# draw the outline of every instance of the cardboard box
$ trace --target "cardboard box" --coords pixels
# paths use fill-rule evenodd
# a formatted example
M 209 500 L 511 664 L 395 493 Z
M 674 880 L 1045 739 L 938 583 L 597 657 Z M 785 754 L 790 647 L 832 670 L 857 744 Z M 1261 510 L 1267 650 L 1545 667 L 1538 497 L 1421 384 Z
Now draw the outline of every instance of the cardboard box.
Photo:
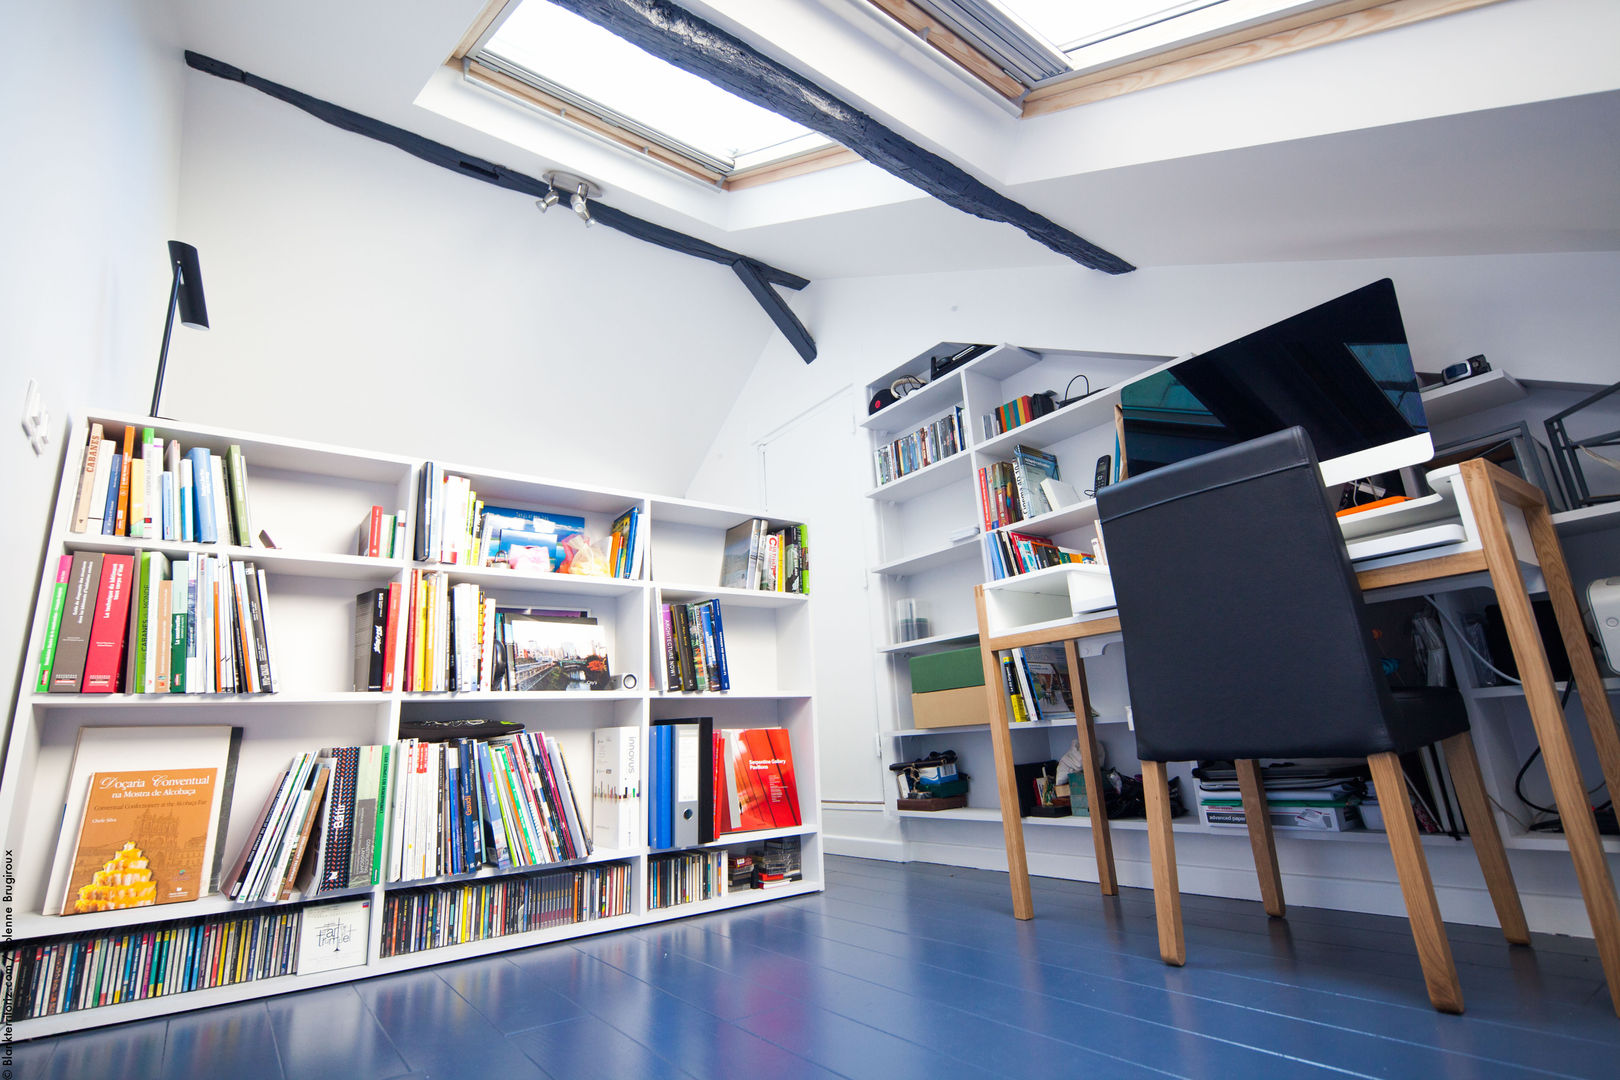
M 932 728 L 989 724 L 988 698 L 982 685 L 912 694 L 913 721 L 916 728 Z

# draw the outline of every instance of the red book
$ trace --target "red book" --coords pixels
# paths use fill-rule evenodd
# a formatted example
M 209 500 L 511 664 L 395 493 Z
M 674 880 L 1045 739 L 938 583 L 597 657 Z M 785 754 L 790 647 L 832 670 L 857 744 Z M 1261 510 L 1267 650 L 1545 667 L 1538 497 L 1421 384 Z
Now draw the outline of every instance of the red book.
M 134 555 L 107 554 L 104 558 L 81 689 L 86 693 L 115 693 L 118 689 L 119 677 L 122 671 L 134 560 Z
M 739 831 L 798 826 L 801 822 L 790 744 L 787 730 L 780 728 L 744 729 L 736 733 L 735 756 L 731 762 L 737 798 L 734 808 L 739 811 L 736 827 Z
M 419 689 L 416 685 L 417 617 L 418 570 L 411 570 L 408 620 L 404 636 L 405 659 L 404 690 L 410 693 Z
M 382 687 L 383 692 L 392 692 L 395 686 L 396 672 L 399 666 L 403 620 L 403 588 L 399 582 L 389 584 L 384 641 L 384 669 Z
M 978 476 L 983 522 L 986 533 L 990 532 L 994 527 L 990 510 L 990 502 L 985 467 L 979 467 Z
M 380 552 L 382 519 L 383 515 L 381 506 L 373 505 L 367 517 L 363 519 L 359 532 L 357 553 L 363 556 L 378 557 Z

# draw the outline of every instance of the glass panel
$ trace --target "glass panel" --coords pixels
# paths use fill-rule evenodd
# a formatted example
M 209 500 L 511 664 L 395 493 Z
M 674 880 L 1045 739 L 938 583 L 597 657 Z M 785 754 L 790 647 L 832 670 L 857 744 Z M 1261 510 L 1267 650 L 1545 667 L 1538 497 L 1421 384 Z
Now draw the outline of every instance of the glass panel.
M 998 5 L 1043 37 L 1059 51 L 1065 52 L 1094 40 L 1110 36 L 1113 32 L 1219 4 L 1222 0 L 1092 0 L 1083 3 L 1073 0 L 997 0 Z
M 485 50 L 655 131 L 724 162 L 808 135 L 820 138 L 798 124 L 741 99 L 699 77 L 676 68 L 589 21 L 542 0 L 524 0 L 486 44 Z

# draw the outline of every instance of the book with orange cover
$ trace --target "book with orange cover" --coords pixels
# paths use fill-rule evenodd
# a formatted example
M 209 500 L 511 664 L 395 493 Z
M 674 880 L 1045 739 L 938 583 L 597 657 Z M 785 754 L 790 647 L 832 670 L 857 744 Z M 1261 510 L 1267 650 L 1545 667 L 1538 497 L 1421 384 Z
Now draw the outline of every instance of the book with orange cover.
M 217 768 L 92 773 L 62 915 L 112 910 L 194 900 L 208 890 L 208 852 Z

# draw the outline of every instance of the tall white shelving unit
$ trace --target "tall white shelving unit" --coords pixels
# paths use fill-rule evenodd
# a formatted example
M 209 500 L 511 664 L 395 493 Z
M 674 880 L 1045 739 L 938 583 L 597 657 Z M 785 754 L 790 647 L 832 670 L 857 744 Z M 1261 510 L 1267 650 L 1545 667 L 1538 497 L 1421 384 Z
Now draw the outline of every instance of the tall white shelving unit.
M 1062 567 L 994 582 L 984 540 L 978 469 L 1011 458 L 1014 445 L 1024 444 L 1056 455 L 1063 478 L 1082 492 L 1092 487 L 1097 457 L 1115 454 L 1113 417 L 1121 385 L 1169 361 L 1171 357 L 1067 350 L 1032 350 L 1002 344 L 863 420 L 872 451 L 962 405 L 967 441 L 964 451 L 888 483 L 878 484 L 875 470 L 866 478 L 883 560 L 869 569 L 876 583 L 871 614 L 877 631 L 880 676 L 888 692 L 880 697 L 880 732 L 887 762 L 915 759 L 940 749 L 956 750 L 959 768 L 973 777 L 967 807 L 937 811 L 897 810 L 892 784 L 887 797 L 890 813 L 917 827 L 916 837 L 960 854 L 983 844 L 944 831 L 948 822 L 1000 823 L 1001 813 L 987 726 L 917 728 L 912 719 L 909 659 L 914 655 L 977 644 L 974 586 L 987 582 L 996 611 L 1021 613 L 1011 622 L 1033 626 L 1072 617 Z M 1470 663 L 1453 663 L 1473 721 L 1481 763 L 1507 848 L 1530 851 L 1565 850 L 1562 835 L 1527 830 L 1527 814 L 1509 814 L 1500 807 L 1515 806 L 1514 775 L 1536 745 L 1521 690 L 1515 685 L 1480 686 Z M 1130 720 L 1122 637 L 1117 633 L 1078 641 L 1098 733 L 1110 763 L 1126 773 L 1140 772 Z M 1437 426 L 1524 396 L 1525 390 L 1509 376 L 1498 374 L 1424 392 Z M 1071 376 L 1089 376 L 1092 396 L 1005 433 L 987 437 L 982 417 L 1019 395 L 1050 389 L 1061 392 Z M 1051 538 L 1061 546 L 1089 551 L 1098 521 L 1095 499 L 1086 497 L 1077 505 L 1008 526 L 1014 531 Z M 1072 720 L 1012 724 L 1015 762 L 1032 762 L 1061 757 L 1076 737 Z M 1176 833 L 1242 840 L 1244 830 L 1203 825 L 1198 819 L 1191 762 L 1168 764 L 1171 777 L 1180 776 L 1187 815 L 1174 822 Z M 1620 507 L 1600 506 L 1553 515 L 1562 537 L 1620 533 Z M 897 640 L 893 604 L 900 598 L 917 598 L 929 606 L 930 634 L 913 641 Z M 868 398 L 904 375 L 927 378 L 930 356 L 953 353 L 962 343 L 945 343 L 876 377 L 867 387 Z M 1495 597 L 1482 587 L 1448 593 L 1437 600 L 1458 621 L 1477 614 Z M 1383 845 L 1381 832 L 1287 833 L 1289 839 Z M 1575 701 L 1570 702 L 1571 723 L 1588 777 L 1600 775 Z M 1089 828 L 1089 817 L 1024 817 L 1025 826 L 1060 829 Z M 1112 830 L 1145 831 L 1144 820 L 1111 820 Z M 1466 656 L 1464 644 L 1448 629 L 1449 653 L 1455 660 Z M 982 531 L 954 545 L 945 537 L 973 525 Z M 1455 843 L 1448 835 L 1424 837 L 1435 848 Z M 1620 692 L 1620 676 L 1605 679 L 1612 701 Z M 1620 838 L 1605 836 L 1605 851 L 1620 853 Z M 1393 600 L 1393 589 L 1373 598 Z
M 542 574 L 354 556 L 356 526 L 372 505 L 405 510 L 414 524 L 420 460 L 113 413 L 98 413 L 73 425 L 71 459 L 50 525 L 44 582 L 30 633 L 26 668 L 0 779 L 0 821 L 15 861 L 8 947 L 121 927 L 305 903 L 298 894 L 283 905 L 241 905 L 214 894 L 188 903 L 62 917 L 43 914 L 47 881 L 61 831 L 65 789 L 78 730 L 86 725 L 234 725 L 243 732 L 226 835 L 225 866 L 241 849 L 281 770 L 295 753 L 326 746 L 393 742 L 402 719 L 477 717 L 516 720 L 559 739 L 587 813 L 594 731 L 611 725 L 647 728 L 656 720 L 711 715 L 718 727 L 785 727 L 791 736 L 802 827 L 735 834 L 699 848 L 741 848 L 776 835 L 801 840 L 802 880 L 785 887 L 741 892 L 672 908 L 648 909 L 647 848 L 595 852 L 586 860 L 390 884 L 316 898 L 371 898 L 370 936 L 364 965 L 306 976 L 291 975 L 24 1020 L 14 1026 L 19 1039 L 281 993 L 823 890 L 824 886 L 808 596 L 718 588 L 724 532 L 755 515 L 746 510 L 575 484 L 444 462 L 445 472 L 468 477 L 485 502 L 583 515 L 588 535 L 604 536 L 616 515 L 639 506 L 649 537 L 646 577 L 633 580 Z M 171 557 L 219 553 L 266 569 L 279 692 L 262 695 L 49 694 L 33 692 L 59 555 L 82 551 L 160 551 Z M 379 693 L 351 690 L 355 595 L 392 582 L 408 583 L 412 568 L 449 571 L 452 582 L 474 582 L 503 606 L 587 609 L 600 621 L 614 675 L 635 675 L 633 689 L 592 692 Z M 133 424 L 220 453 L 236 443 L 246 459 L 252 525 L 268 532 L 277 549 L 130 539 L 70 532 L 78 454 L 94 421 L 113 433 Z M 599 863 L 625 863 L 631 870 L 630 914 L 386 957 L 381 954 L 384 900 L 393 891 L 514 874 L 535 874 Z M 721 600 L 733 690 L 695 695 L 663 690 L 660 603 Z

